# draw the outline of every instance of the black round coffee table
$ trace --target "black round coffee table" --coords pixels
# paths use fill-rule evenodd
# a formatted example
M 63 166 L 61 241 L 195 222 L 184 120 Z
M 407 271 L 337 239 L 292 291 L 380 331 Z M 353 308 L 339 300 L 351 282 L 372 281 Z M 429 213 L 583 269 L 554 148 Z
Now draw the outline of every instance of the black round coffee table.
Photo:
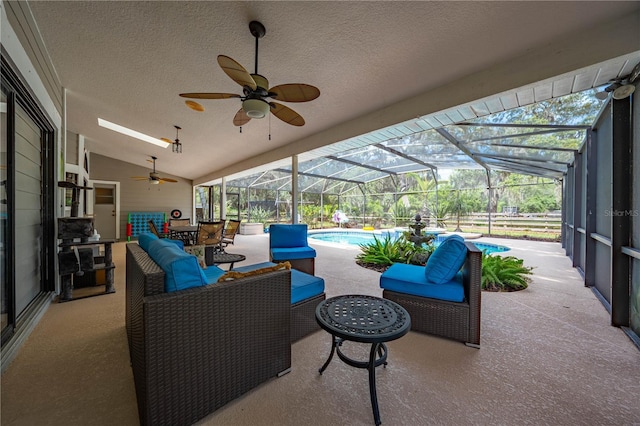
M 333 357 L 335 352 L 344 363 L 357 368 L 366 368 L 369 372 L 369 380 L 370 394 L 375 424 L 381 425 L 375 381 L 375 368 L 387 363 L 388 350 L 384 342 L 392 341 L 403 336 L 410 330 L 411 322 L 409 314 L 403 307 L 392 301 L 372 296 L 360 295 L 344 295 L 327 299 L 319 304 L 316 309 L 316 319 L 321 328 L 332 334 L 332 345 L 331 352 L 327 360 L 319 370 L 320 375 L 326 369 Z M 340 348 L 344 340 L 371 344 L 369 360 L 365 361 L 354 360 L 343 353 Z

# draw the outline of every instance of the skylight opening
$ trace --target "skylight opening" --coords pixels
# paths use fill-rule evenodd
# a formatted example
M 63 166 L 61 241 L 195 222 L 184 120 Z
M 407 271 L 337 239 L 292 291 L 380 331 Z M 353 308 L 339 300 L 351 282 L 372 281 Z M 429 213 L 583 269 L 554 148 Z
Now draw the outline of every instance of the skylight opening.
M 99 126 L 115 131 L 120 133 L 143 141 L 149 143 L 165 148 L 172 144 L 162 140 L 128 128 L 108 121 L 100 118 L 98 118 L 98 122 Z

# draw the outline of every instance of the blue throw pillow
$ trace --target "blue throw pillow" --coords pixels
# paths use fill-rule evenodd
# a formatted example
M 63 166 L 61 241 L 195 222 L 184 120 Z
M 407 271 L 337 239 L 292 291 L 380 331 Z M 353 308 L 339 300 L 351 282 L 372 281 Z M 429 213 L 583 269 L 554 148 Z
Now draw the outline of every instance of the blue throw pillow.
M 158 265 L 165 273 L 165 292 L 170 292 L 198 286 L 202 286 L 207 284 L 207 278 L 199 265 L 196 257 L 181 250 L 174 244 L 162 239 L 150 242 L 148 254 Z
M 428 260 L 425 267 L 425 277 L 428 282 L 436 284 L 443 284 L 452 280 L 463 265 L 466 259 L 467 251 L 463 238 L 457 235 L 454 235 L 445 239 L 436 249 L 431 255 Z

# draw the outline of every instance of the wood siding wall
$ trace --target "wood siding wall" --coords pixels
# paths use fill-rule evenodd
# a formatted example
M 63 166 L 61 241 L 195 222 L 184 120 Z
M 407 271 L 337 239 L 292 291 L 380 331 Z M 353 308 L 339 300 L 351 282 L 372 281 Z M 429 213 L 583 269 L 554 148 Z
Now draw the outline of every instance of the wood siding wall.
M 63 96 L 62 95 L 61 84 L 53 66 L 50 61 L 42 40 L 40 34 L 37 33 L 37 26 L 35 23 L 28 3 L 24 1 L 4 1 L 7 18 L 15 32 L 26 54 L 32 63 L 55 107 L 58 112 L 62 113 Z
M 148 176 L 152 166 L 150 162 L 147 168 L 92 153 L 90 157 L 90 176 L 92 180 L 98 180 L 117 181 L 121 183 L 120 204 L 120 240 L 126 239 L 127 214 L 131 212 L 150 211 L 167 212 L 167 218 L 173 209 L 180 209 L 184 218 L 192 218 L 193 194 L 192 181 L 161 172 L 161 161 L 155 166 L 160 176 L 176 179 L 178 183 L 167 183 L 160 185 L 151 185 L 144 181 L 131 180 L 130 176 Z

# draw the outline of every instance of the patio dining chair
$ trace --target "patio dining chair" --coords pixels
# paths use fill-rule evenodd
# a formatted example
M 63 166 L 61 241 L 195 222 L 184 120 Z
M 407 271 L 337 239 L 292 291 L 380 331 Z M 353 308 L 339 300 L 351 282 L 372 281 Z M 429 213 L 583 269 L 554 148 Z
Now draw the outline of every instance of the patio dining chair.
M 222 242 L 221 242 L 223 250 L 226 246 L 230 244 L 234 244 L 235 235 L 237 234 L 240 226 L 240 220 L 229 220 L 226 225 L 223 232 Z
M 188 218 L 183 218 L 179 219 L 170 219 L 169 224 L 169 226 L 185 226 L 190 225 L 190 219 Z
M 212 222 L 199 222 L 196 238 L 196 245 L 205 245 L 205 260 L 210 259 L 214 252 L 222 251 L 222 238 L 224 226 L 224 222 L 218 221 Z M 207 261 L 207 266 L 211 262 Z
M 152 219 L 149 219 L 148 222 L 148 226 L 151 232 L 157 236 L 159 238 L 167 238 L 167 234 L 163 232 L 159 232 L 155 224 Z
M 186 237 L 184 233 L 178 233 L 170 229 L 169 228 L 170 234 L 170 238 L 175 239 L 182 239 L 185 245 L 192 245 L 193 243 L 190 238 Z M 190 218 L 182 218 L 180 219 L 169 219 L 169 227 L 176 226 L 190 226 Z

